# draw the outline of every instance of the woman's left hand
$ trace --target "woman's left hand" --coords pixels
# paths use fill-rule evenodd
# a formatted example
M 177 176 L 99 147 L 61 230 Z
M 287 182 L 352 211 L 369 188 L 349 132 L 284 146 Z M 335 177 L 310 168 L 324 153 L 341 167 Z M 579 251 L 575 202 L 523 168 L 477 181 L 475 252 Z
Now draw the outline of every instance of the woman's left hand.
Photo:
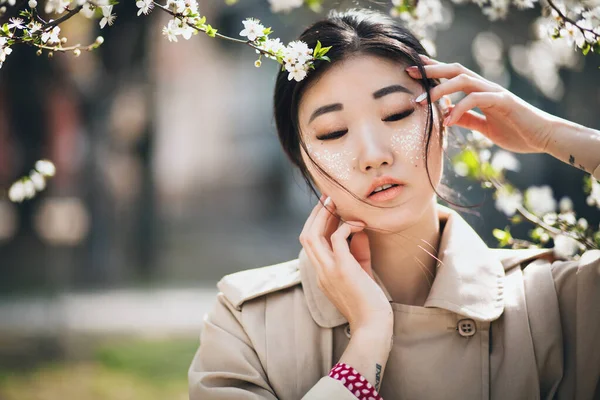
M 448 126 L 454 124 L 469 129 L 479 131 L 500 147 L 516 153 L 544 153 L 551 134 L 552 119 L 551 115 L 529 104 L 501 86 L 486 79 L 458 63 L 447 64 L 422 56 L 425 66 L 426 78 L 444 78 L 448 79 L 430 90 L 431 102 L 439 100 L 442 96 L 461 91 L 468 95 L 454 105 L 449 105 L 449 113 L 443 124 Z M 407 74 L 416 79 L 420 79 L 421 75 L 417 67 L 406 69 Z M 475 107 L 479 108 L 485 115 L 472 111 Z M 426 104 L 426 98 L 419 103 Z

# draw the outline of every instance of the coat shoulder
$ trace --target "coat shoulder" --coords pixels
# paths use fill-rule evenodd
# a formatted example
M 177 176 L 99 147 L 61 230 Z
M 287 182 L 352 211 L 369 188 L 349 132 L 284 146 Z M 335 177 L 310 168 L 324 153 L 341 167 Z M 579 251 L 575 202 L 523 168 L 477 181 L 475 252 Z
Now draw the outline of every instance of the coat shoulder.
M 553 248 L 534 249 L 514 249 L 492 248 L 490 250 L 495 257 L 500 260 L 506 272 L 517 266 L 523 267 L 530 262 L 539 259 L 544 259 L 550 262 L 557 260 Z
M 242 304 L 247 301 L 275 292 L 302 284 L 299 269 L 298 259 L 295 259 L 272 265 L 240 271 L 224 276 L 217 284 L 217 288 L 238 311 L 241 310 Z

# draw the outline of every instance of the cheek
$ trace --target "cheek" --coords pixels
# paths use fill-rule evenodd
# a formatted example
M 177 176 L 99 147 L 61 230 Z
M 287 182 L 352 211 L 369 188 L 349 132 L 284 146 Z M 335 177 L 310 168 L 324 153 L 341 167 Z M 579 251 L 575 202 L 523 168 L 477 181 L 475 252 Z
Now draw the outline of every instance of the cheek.
M 391 137 L 391 147 L 394 153 L 400 156 L 400 158 L 408 161 L 415 166 L 418 166 L 425 157 L 424 133 L 425 127 L 420 122 L 416 121 L 411 123 L 408 127 L 404 127 L 400 130 L 396 130 Z
M 340 183 L 345 183 L 349 182 L 352 169 L 352 165 L 356 160 L 356 158 L 351 151 L 347 150 L 334 151 L 327 149 L 320 149 L 321 146 L 308 143 L 306 145 L 310 155 L 315 162 L 334 179 Z M 318 168 L 308 161 L 309 169 L 314 172 L 313 176 L 321 176 L 318 171 Z

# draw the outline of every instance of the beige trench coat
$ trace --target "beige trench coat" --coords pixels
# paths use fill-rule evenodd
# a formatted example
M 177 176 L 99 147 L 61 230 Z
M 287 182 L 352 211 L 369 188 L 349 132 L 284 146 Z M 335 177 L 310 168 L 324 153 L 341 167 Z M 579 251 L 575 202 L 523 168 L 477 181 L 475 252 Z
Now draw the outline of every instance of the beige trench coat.
M 438 205 L 438 215 L 444 227 L 439 251 L 441 262 L 424 308 L 392 303 L 395 313 L 393 346 L 383 378 L 381 392 L 384 399 L 600 399 L 600 250 L 587 251 L 578 261 L 556 260 L 551 249 L 530 250 L 490 249 L 460 215 L 449 208 Z M 298 259 L 275 265 L 243 271 L 226 276 L 218 283 L 219 293 L 216 305 L 205 318 L 199 347 L 188 370 L 190 400 L 231 399 L 339 399 L 355 400 L 354 395 L 339 382 L 326 376 L 348 341 L 348 322 L 317 287 L 315 271 L 302 250 Z M 388 292 L 375 275 L 377 281 L 391 301 Z

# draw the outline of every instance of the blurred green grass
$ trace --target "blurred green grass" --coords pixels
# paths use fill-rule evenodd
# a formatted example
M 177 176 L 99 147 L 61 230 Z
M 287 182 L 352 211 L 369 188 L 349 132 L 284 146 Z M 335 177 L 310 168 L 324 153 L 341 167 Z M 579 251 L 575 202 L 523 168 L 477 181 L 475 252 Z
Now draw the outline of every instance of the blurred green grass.
M 98 345 L 90 360 L 79 362 L 60 362 L 48 363 L 26 371 L 0 371 L 0 400 L 62 400 L 71 399 L 102 400 L 129 400 L 188 399 L 187 370 L 198 345 L 198 339 L 139 340 L 128 339 Z

